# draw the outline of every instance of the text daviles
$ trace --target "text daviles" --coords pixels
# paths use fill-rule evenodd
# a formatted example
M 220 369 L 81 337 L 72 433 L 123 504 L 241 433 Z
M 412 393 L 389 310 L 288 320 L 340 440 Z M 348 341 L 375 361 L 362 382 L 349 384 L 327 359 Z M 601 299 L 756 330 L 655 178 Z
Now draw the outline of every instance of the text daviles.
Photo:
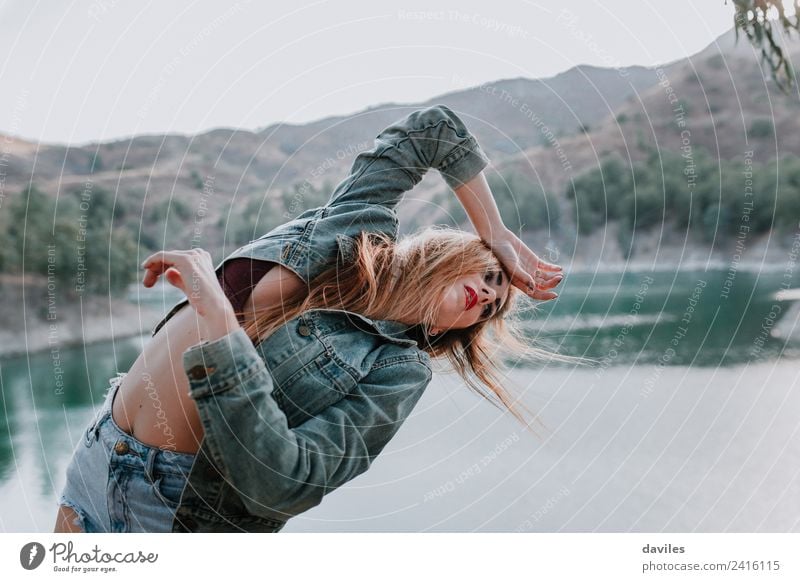
M 643 553 L 684 553 L 686 549 L 682 546 L 674 546 L 671 544 L 666 544 L 662 546 L 653 546 L 648 544 L 643 547 L 642 550 Z

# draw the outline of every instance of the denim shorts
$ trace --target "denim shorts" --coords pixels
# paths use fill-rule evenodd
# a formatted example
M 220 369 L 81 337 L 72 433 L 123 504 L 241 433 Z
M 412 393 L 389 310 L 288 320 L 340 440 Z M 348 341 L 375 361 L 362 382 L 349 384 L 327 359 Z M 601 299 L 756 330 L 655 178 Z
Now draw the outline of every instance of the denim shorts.
M 125 373 L 119 373 L 110 380 L 110 387 L 101 408 L 87 429 L 83 431 L 67 469 L 66 482 L 58 503 L 72 508 L 77 514 L 75 522 L 84 532 L 171 532 L 173 520 L 196 455 L 161 449 L 145 444 L 123 431 L 113 419 L 111 412 L 114 398 Z

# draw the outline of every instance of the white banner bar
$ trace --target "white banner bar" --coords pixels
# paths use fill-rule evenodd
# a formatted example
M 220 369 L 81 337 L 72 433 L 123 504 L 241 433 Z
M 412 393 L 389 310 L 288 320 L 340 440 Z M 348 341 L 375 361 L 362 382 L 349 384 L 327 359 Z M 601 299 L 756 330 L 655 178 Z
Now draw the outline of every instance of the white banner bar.
M 792 581 L 800 579 L 796 549 L 800 546 L 800 534 L 637 534 L 443 533 L 410 534 L 398 533 L 337 533 L 329 534 L 285 533 L 281 534 L 77 534 L 0 534 L 0 570 L 5 580 L 91 579 L 108 580 L 188 579 L 202 576 L 202 580 L 324 580 L 328 582 L 435 580 L 481 581 L 590 580 L 727 580 Z

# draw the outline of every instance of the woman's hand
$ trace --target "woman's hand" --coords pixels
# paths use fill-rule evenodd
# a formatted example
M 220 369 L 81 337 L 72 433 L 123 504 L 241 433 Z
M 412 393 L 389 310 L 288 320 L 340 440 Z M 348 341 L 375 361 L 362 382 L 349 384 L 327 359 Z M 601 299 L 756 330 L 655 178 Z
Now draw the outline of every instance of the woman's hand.
M 556 293 L 548 291 L 562 281 L 561 267 L 543 261 L 504 225 L 484 172 L 481 171 L 469 181 L 454 189 L 455 193 L 465 210 L 478 235 L 488 244 L 511 277 L 511 283 L 535 299 L 548 300 L 557 297 Z
M 195 248 L 190 250 L 159 251 L 149 256 L 141 265 L 146 271 L 143 281 L 145 287 L 152 287 L 162 273 L 168 282 L 182 291 L 186 296 L 199 317 L 198 323 L 201 328 L 201 336 L 210 341 L 223 337 L 239 326 L 233 308 L 221 287 L 214 270 L 211 255 L 203 249 Z
M 534 299 L 543 300 L 549 300 L 558 297 L 557 293 L 549 291 L 562 281 L 563 277 L 560 266 L 543 261 L 511 231 L 506 229 L 486 241 L 509 274 L 512 284 Z

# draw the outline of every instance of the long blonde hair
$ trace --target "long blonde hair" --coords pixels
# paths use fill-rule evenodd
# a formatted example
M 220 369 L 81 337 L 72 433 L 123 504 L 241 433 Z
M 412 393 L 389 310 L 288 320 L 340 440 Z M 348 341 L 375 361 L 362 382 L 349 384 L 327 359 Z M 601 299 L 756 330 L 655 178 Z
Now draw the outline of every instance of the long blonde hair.
M 511 412 L 527 428 L 531 428 L 517 409 L 527 409 L 504 388 L 501 379 L 503 368 L 495 362 L 509 356 L 539 363 L 552 360 L 573 361 L 570 357 L 552 353 L 533 344 L 520 329 L 517 315 L 521 313 L 523 292 L 510 285 L 508 298 L 492 318 L 463 329 L 450 329 L 434 336 L 429 333 L 440 305 L 440 298 L 453 282 L 465 275 L 503 268 L 489 247 L 476 235 L 440 226 L 429 226 L 396 242 L 388 235 L 377 232 L 361 232 L 354 240 L 352 260 L 339 260 L 309 283 L 308 293 L 285 297 L 282 302 L 260 308 L 244 329 L 254 343 L 262 341 L 283 324 L 311 309 L 332 308 L 355 312 L 372 319 L 401 321 L 416 317 L 420 321 L 406 331 L 431 358 L 447 360 L 469 388 L 497 407 Z M 530 419 L 539 421 L 533 414 Z

